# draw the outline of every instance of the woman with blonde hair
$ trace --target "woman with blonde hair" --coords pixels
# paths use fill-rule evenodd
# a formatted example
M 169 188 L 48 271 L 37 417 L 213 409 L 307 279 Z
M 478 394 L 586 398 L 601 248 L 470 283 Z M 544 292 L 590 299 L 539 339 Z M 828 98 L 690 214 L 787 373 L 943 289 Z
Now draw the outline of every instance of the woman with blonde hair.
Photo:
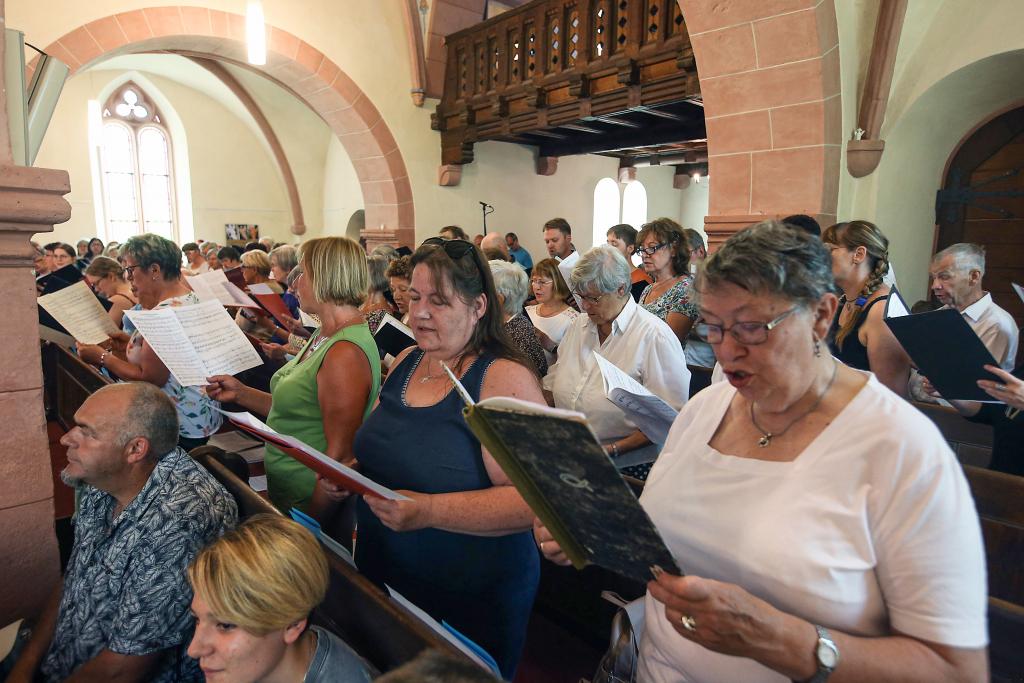
M 891 290 L 882 281 L 889 269 L 888 256 L 888 240 L 875 225 L 867 221 L 855 220 L 832 225 L 823 232 L 821 239 L 831 253 L 833 274 L 836 284 L 844 292 L 839 301 L 839 311 L 829 331 L 828 342 L 833 355 L 852 368 L 873 372 L 881 383 L 901 396 L 906 396 L 911 362 L 906 353 L 884 321 L 885 302 Z
M 95 256 L 89 263 L 85 271 L 85 277 L 91 287 L 105 297 L 111 304 L 108 314 L 117 326 L 121 329 L 124 311 L 133 308 L 138 302 L 132 291 L 131 285 L 125 280 L 122 265 L 113 259 L 105 256 Z
M 330 681 L 358 682 L 371 680 L 366 664 L 350 647 L 332 633 L 308 623 L 311 611 L 324 599 L 329 581 L 328 564 L 317 540 L 302 526 L 279 515 L 263 514 L 253 516 L 200 551 L 187 571 L 194 594 L 191 608 L 197 624 L 187 653 L 199 662 L 207 681 L 223 680 L 238 683 L 276 682 L 315 683 Z
M 280 297 L 284 292 L 284 287 L 279 283 L 271 278 L 271 261 L 267 254 L 258 249 L 253 249 L 247 252 L 242 253 L 240 258 L 242 275 L 247 285 L 264 284 Z M 241 307 L 236 314 L 235 321 L 242 331 L 264 342 L 269 341 L 277 327 L 270 316 L 260 313 L 256 313 Z
M 354 462 L 353 441 L 355 433 L 374 405 L 380 386 L 380 366 L 378 348 L 359 309 L 366 296 L 368 275 L 364 253 L 356 242 L 343 237 L 327 237 L 307 241 L 300 250 L 302 273 L 293 283 L 303 311 L 319 317 L 321 325 L 299 353 L 272 376 L 269 394 L 247 386 L 229 374 L 211 377 L 205 393 L 216 400 L 233 402 L 267 417 L 267 424 L 281 433 L 289 434 L 346 465 Z M 315 473 L 273 446 L 267 444 L 265 462 L 270 500 L 282 511 L 296 506 L 322 520 L 343 495 L 325 486 Z

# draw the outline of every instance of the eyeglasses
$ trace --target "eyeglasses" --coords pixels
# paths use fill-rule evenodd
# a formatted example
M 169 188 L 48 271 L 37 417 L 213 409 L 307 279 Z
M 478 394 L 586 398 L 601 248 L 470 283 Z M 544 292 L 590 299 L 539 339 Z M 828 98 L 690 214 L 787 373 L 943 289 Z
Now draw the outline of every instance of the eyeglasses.
M 554 280 L 543 278 L 530 278 L 530 285 L 542 286 L 546 286 L 552 284 Z
M 123 275 L 126 280 L 130 280 L 133 279 L 133 270 L 142 266 L 140 265 L 136 265 L 125 267 L 123 269 Z
M 637 250 L 648 255 L 653 255 L 659 250 L 669 245 L 669 242 L 664 242 L 656 244 L 647 247 L 638 247 Z
M 574 290 L 573 295 L 579 299 L 583 303 L 592 306 L 599 304 L 602 299 L 611 293 L 603 293 L 597 296 L 586 295 Z
M 718 344 L 723 341 L 726 330 L 740 343 L 746 345 L 758 345 L 766 342 L 768 338 L 768 333 L 793 313 L 798 307 L 793 307 L 769 322 L 738 322 L 728 327 L 701 322 L 697 327 L 697 334 L 704 341 L 710 344 Z

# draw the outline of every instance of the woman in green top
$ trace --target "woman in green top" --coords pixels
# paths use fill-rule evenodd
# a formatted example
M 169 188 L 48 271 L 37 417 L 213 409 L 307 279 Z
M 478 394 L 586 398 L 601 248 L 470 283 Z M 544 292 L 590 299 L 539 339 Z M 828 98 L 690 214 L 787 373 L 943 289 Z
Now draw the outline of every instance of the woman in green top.
M 380 365 L 377 347 L 364 319 L 358 309 L 366 297 L 368 278 L 365 254 L 356 242 L 339 236 L 311 240 L 302 246 L 300 260 L 304 273 L 293 284 L 303 311 L 319 316 L 322 325 L 295 358 L 276 372 L 271 381 L 271 394 L 256 390 L 227 375 L 211 376 L 206 391 L 210 397 L 222 402 L 235 402 L 255 413 L 266 415 L 268 425 L 277 431 L 294 437 L 343 463 L 351 465 L 354 461 L 352 443 L 356 431 L 375 403 L 380 387 Z M 318 518 L 323 517 L 337 497 L 318 483 L 314 472 L 268 444 L 265 461 L 270 500 L 282 511 L 297 507 Z

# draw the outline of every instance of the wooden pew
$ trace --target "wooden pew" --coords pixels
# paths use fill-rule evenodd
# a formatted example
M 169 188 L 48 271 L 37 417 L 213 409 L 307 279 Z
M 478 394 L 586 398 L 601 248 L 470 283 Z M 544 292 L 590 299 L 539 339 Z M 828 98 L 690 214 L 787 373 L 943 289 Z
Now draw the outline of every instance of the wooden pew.
M 330 584 L 326 598 L 314 612 L 313 621 L 335 633 L 380 671 L 388 671 L 415 657 L 422 650 L 431 648 L 459 658 L 466 658 L 463 654 L 400 607 L 378 587 L 325 547 L 331 570 Z M 238 504 L 240 520 L 258 513 L 280 514 L 278 510 L 252 490 L 248 485 L 221 462 L 222 450 L 210 445 L 191 450 L 190 455 L 210 471 L 235 498 Z
M 112 383 L 110 379 L 69 351 L 58 345 L 51 342 L 44 342 L 41 350 L 47 410 L 50 417 L 58 421 L 66 431 L 74 426 L 73 416 L 88 396 L 102 387 Z
M 954 408 L 939 405 L 915 401 L 911 403 L 937 425 L 959 460 L 962 464 L 986 468 L 991 460 L 993 432 L 990 425 L 971 422 L 962 417 Z

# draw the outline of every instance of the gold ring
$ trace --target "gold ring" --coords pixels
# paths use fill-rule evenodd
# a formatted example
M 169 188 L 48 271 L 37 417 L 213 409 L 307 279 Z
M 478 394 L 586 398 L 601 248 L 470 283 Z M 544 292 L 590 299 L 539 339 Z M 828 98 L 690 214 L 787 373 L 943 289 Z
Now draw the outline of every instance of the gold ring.
M 539 543 L 539 548 L 542 554 L 544 553 L 543 547 L 545 542 L 544 543 L 543 541 Z
M 681 624 L 687 631 L 691 632 L 695 632 L 697 627 L 695 618 L 687 615 L 682 615 L 680 619 Z

